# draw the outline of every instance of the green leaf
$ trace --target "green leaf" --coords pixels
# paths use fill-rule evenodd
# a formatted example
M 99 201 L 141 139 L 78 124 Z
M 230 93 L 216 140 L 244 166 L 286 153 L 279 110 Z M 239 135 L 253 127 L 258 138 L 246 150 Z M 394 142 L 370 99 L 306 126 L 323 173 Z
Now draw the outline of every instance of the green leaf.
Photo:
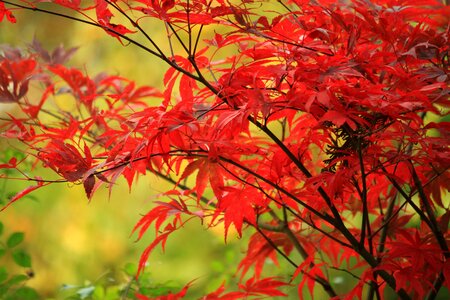
M 8 273 L 6 269 L 6 267 L 0 267 L 0 283 L 4 282 L 8 277 Z
M 9 278 L 8 283 L 10 286 L 17 285 L 23 282 L 28 280 L 29 278 L 28 276 L 21 274 L 17 275 L 14 275 L 10 280 Z
M 135 276 L 137 273 L 137 269 L 138 269 L 136 264 L 132 263 L 127 263 L 124 268 L 125 273 L 130 276 Z
M 12 248 L 20 244 L 24 239 L 24 233 L 22 232 L 15 232 L 11 234 L 7 241 L 7 244 L 8 248 Z
M 31 258 L 29 254 L 23 250 L 15 250 L 12 254 L 14 260 L 16 264 L 22 267 L 29 268 L 31 268 Z
M 4 230 L 4 226 L 2 222 L 0 222 L 0 234 L 1 236 Z
M 94 292 L 92 294 L 92 298 L 95 299 L 105 299 L 105 287 L 101 286 L 96 286 Z
M 179 290 L 180 288 L 176 285 L 170 283 L 172 282 L 168 282 L 168 283 L 160 285 L 148 287 L 140 287 L 139 289 L 139 293 L 149 296 L 154 297 L 162 296 L 170 293 L 174 291 L 175 290 Z
M 2 248 L 0 248 L 0 257 L 4 256 L 6 252 L 6 249 Z
M 108 287 L 105 292 L 107 292 L 106 293 L 103 298 L 98 298 L 104 300 L 108 300 L 125 299 L 132 299 L 125 296 L 123 290 L 118 286 L 111 286 L 113 287 Z M 132 289 L 131 291 L 129 289 L 130 296 L 132 293 Z
M 25 287 L 21 287 L 15 291 L 15 297 L 14 299 L 33 300 L 37 300 L 40 298 L 37 292 L 33 289 L 29 287 L 23 286 Z

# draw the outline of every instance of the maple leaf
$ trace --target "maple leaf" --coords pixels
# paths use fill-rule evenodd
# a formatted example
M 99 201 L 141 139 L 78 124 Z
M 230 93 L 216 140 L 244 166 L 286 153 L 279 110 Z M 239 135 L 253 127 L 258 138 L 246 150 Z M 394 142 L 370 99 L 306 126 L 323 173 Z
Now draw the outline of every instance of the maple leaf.
M 4 211 L 6 209 L 15 202 L 20 199 L 32 192 L 48 184 L 49 183 L 44 183 L 40 177 L 36 177 L 35 180 L 37 181 L 37 185 L 30 186 L 21 191 L 16 194 L 10 199 L 9 200 L 7 204 L 0 209 L 0 212 Z
M 300 264 L 294 274 L 293 273 L 292 279 L 296 278 L 301 272 L 303 274 L 302 279 L 300 283 L 297 288 L 298 290 L 298 295 L 300 299 L 304 299 L 303 292 L 305 284 L 307 284 L 308 290 L 310 295 L 314 295 L 314 287 L 317 282 L 317 278 L 326 278 L 321 269 L 322 265 L 320 264 L 314 264 L 314 256 L 309 256 Z
M 2 2 L 0 2 L 0 21 L 1 23 L 5 16 L 8 21 L 12 23 L 16 23 L 16 19 L 10 10 L 6 8 L 4 3 Z
M 81 0 L 55 0 L 55 3 L 68 8 L 75 10 L 80 10 L 80 8 Z
M 441 260 L 441 252 L 438 246 L 430 241 L 430 237 L 422 238 L 417 230 L 412 236 L 408 231 L 403 230 L 399 230 L 397 236 L 398 240 L 389 243 L 390 247 L 388 254 L 389 260 L 400 259 L 405 259 L 413 261 L 415 262 L 411 264 L 413 272 L 418 272 L 424 268 L 431 268 L 436 270 L 440 270 Z
M 50 52 L 43 48 L 40 42 L 35 38 L 34 38 L 30 46 L 45 62 L 51 65 L 61 65 L 67 62 L 75 53 L 78 49 L 76 46 L 67 50 L 61 45 L 57 47 L 51 52 Z
M 251 190 L 233 188 L 231 187 L 222 187 L 222 192 L 217 209 L 214 215 L 214 219 L 223 213 L 223 219 L 225 228 L 224 235 L 226 241 L 230 225 L 233 224 L 236 229 L 239 236 L 242 237 L 242 227 L 244 223 L 256 225 L 256 209 L 259 203 L 261 202 L 260 195 Z M 239 202 L 235 200 L 239 198 Z
M 249 295 L 261 295 L 274 297 L 277 296 L 287 296 L 286 294 L 278 290 L 280 287 L 288 285 L 287 283 L 278 280 L 274 277 L 265 278 L 257 280 L 253 277 L 244 282 L 246 283 L 238 286 Z
M 85 158 L 81 155 L 77 148 L 70 144 L 62 142 L 58 140 L 52 140 L 45 148 L 41 149 L 37 157 L 44 162 L 45 166 L 49 167 L 69 181 L 73 182 L 83 178 L 85 174 L 89 171 L 92 165 L 93 161 L 89 148 L 85 145 L 84 150 Z
M 8 124 L 9 128 L 3 132 L 2 131 L 1 136 L 9 138 L 16 138 L 21 141 L 23 141 L 30 142 L 36 138 L 36 134 L 34 128 L 31 126 L 28 127 L 24 125 L 24 121 L 16 118 L 10 114 L 8 114 L 11 120 L 11 124 Z
M 6 169 L 12 168 L 16 168 L 17 166 L 17 159 L 16 157 L 12 157 L 8 162 L 9 163 L 4 164 L 0 164 L 0 169 L 3 168 L 8 168 Z
M 132 33 L 136 32 L 129 29 L 123 25 L 119 24 L 115 24 L 110 22 L 111 19 L 114 15 L 108 7 L 108 2 L 104 0 L 96 0 L 95 8 L 98 21 L 98 24 L 101 25 L 108 34 L 116 38 L 121 42 L 120 36 L 122 36 L 128 33 Z
M 137 276 L 141 273 L 145 266 L 149 256 L 155 247 L 160 244 L 164 252 L 165 244 L 169 236 L 178 229 L 178 224 L 182 224 L 181 213 L 187 211 L 187 209 L 175 201 L 173 200 L 169 203 L 165 203 L 159 202 L 158 205 L 141 218 L 132 230 L 132 234 L 139 230 L 138 235 L 138 240 L 142 238 L 144 234 L 154 222 L 156 237 L 149 246 L 145 249 L 140 258 Z M 161 228 L 169 217 L 172 217 L 172 221 Z
M 70 87 L 72 92 L 81 102 L 89 107 L 92 105 L 92 102 L 97 95 L 96 92 L 96 86 L 94 82 L 88 77 L 83 75 L 81 71 L 77 69 L 73 68 L 71 69 L 67 68 L 62 65 L 53 65 L 48 67 L 48 69 L 55 74 L 61 77 Z
M 136 276 L 138 277 L 144 269 L 151 253 L 157 245 L 161 244 L 162 249 L 164 252 L 165 244 L 169 236 L 173 231 L 174 229 L 170 230 L 167 230 L 164 234 L 159 234 L 152 242 L 143 252 L 141 255 L 139 262 L 138 269 Z
M 272 277 L 264 278 L 259 280 L 252 277 L 247 280 L 244 284 L 239 284 L 239 290 L 226 293 L 224 293 L 225 289 L 224 283 L 215 291 L 201 298 L 207 300 L 228 300 L 243 299 L 247 299 L 252 296 L 267 296 L 271 297 L 282 296 L 286 296 L 286 294 L 278 290 L 279 287 L 290 285 L 286 283 L 275 279 L 278 278 Z
M 12 61 L 4 59 L 0 61 L 0 103 L 17 102 L 27 93 L 30 80 L 35 71 L 37 64 L 35 60 L 30 58 L 31 59 L 23 59 L 16 61 Z
M 90 174 L 83 182 L 83 184 L 86 195 L 88 199 L 92 199 L 90 198 L 92 197 L 95 184 L 95 176 L 91 175 Z
M 274 249 L 261 234 L 255 233 L 250 239 L 247 250 L 246 255 L 239 264 L 238 269 L 241 273 L 241 281 L 253 265 L 254 267 L 254 278 L 260 278 L 263 271 L 263 268 L 269 259 L 277 266 L 279 265 L 276 253 Z M 266 232 L 267 237 L 277 246 L 281 246 L 286 253 L 290 253 L 292 246 L 283 234 L 275 232 Z
M 185 296 L 188 290 L 191 286 L 193 283 L 193 281 L 192 281 L 188 283 L 178 292 L 160 296 L 150 298 L 146 296 L 139 293 L 136 294 L 137 299 L 142 300 L 176 300 L 183 299 Z

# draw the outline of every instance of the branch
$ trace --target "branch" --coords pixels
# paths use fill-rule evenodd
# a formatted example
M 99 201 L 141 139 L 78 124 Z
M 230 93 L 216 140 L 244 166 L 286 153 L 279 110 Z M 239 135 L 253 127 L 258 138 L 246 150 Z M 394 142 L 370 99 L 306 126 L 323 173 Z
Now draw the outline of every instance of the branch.
M 299 253 L 305 261 L 309 256 L 310 256 L 306 250 L 300 243 L 295 235 L 289 227 L 287 219 L 286 211 L 287 210 L 283 209 L 283 219 L 282 223 L 283 227 L 283 231 L 288 237 L 293 244 L 295 248 Z M 322 277 L 318 275 L 314 276 L 314 280 L 322 286 L 322 287 L 327 293 L 331 298 L 337 297 L 336 293 L 327 279 Z M 310 268 L 312 268 L 316 265 L 311 261 L 310 266 Z
M 108 4 L 112 6 L 130 22 L 134 27 L 138 29 L 138 31 L 144 35 L 147 40 L 148 40 L 160 55 L 161 56 L 160 58 L 164 57 L 168 60 L 169 60 L 167 57 L 159 47 L 147 33 L 139 24 L 129 17 L 129 15 L 124 12 L 116 3 L 112 2 L 109 0 L 105 0 Z
M 345 225 L 340 218 L 336 220 L 327 214 L 322 216 L 322 220 L 323 219 L 331 224 L 344 235 L 344 236 L 350 243 L 355 251 L 360 254 L 363 259 L 367 261 L 372 268 L 376 268 L 379 263 L 373 255 L 364 248 L 348 229 Z M 293 199 L 301 202 L 297 202 L 308 209 L 311 207 L 281 187 L 266 179 L 260 175 L 254 172 L 246 167 L 226 158 L 219 156 L 221 160 L 228 162 L 238 167 L 251 174 L 257 178 L 267 183 Z M 380 275 L 386 282 L 390 287 L 394 289 L 401 299 L 409 300 L 411 298 L 406 291 L 401 288 L 396 290 L 396 281 L 394 277 L 384 270 L 380 270 L 375 272 Z M 315 211 L 311 206 L 312 212 Z M 335 211 L 339 216 L 339 212 Z M 319 212 L 319 217 L 321 215 Z M 320 193 L 320 187 L 319 190 Z
M 366 229 L 369 237 L 372 235 L 371 234 L 368 209 L 367 196 L 367 188 L 366 175 L 364 165 L 363 155 L 362 150 L 361 139 L 358 139 L 357 149 L 361 174 L 362 189 L 360 191 L 361 198 L 362 204 L 362 216 L 361 231 L 360 242 L 363 246 L 365 242 L 366 233 Z M 371 239 L 369 238 L 369 248 L 371 253 L 373 253 Z
M 271 246 L 276 252 L 277 252 L 294 267 L 297 269 L 298 267 L 298 265 L 288 256 L 282 251 L 281 251 L 275 243 L 266 235 L 263 232 L 258 226 L 254 226 L 254 227 L 263 237 Z
M 320 218 L 326 221 L 332 225 L 334 225 L 334 219 L 327 214 L 324 215 L 306 203 L 304 202 L 288 191 L 259 174 L 245 166 L 230 159 L 226 158 L 222 156 L 219 156 L 220 160 L 231 164 L 239 168 L 266 183 L 273 187 L 307 209 Z
M 418 191 L 421 200 L 430 221 L 431 229 L 443 253 L 446 258 L 450 258 L 450 254 L 445 237 L 441 231 L 429 201 L 426 195 L 421 182 L 413 164 L 409 159 L 409 166 L 411 171 L 412 177 Z
M 79 22 L 92 26 L 100 28 L 108 32 L 118 36 L 131 43 L 159 58 L 164 60 L 164 58 L 159 54 L 151 49 L 136 41 L 108 27 L 103 26 L 97 23 L 79 18 L 49 10 L 43 9 L 36 7 L 31 7 L 6 1 L 4 0 L 0 0 L 0 2 L 16 7 L 41 13 L 48 14 Z
M 147 169 L 152 172 L 156 175 L 162 179 L 166 180 L 167 182 L 172 183 L 178 188 L 185 191 L 191 191 L 192 189 L 185 185 L 181 183 L 179 183 L 169 176 L 153 170 L 154 171 Z M 216 207 L 215 203 L 212 203 L 211 200 L 202 195 L 200 198 L 200 201 L 214 208 Z M 195 197 L 197 197 L 197 193 L 193 191 L 190 193 Z
M 420 217 L 429 227 L 431 230 L 432 228 L 432 224 L 431 224 L 429 219 L 428 218 L 423 212 L 413 201 L 410 196 L 409 197 L 399 184 L 398 182 L 393 179 L 381 162 L 380 161 L 380 166 L 385 175 L 391 183 L 407 202 L 414 210 Z
M 196 76 L 190 72 L 181 67 L 174 61 L 173 61 L 164 55 L 162 55 L 135 40 L 108 27 L 106 27 L 94 22 L 82 19 L 68 15 L 56 12 L 35 7 L 31 7 L 10 2 L 4 0 L 0 0 L 0 1 L 9 5 L 27 10 L 39 12 L 56 16 L 68 19 L 86 24 L 92 26 L 100 28 L 119 37 L 140 48 L 154 56 L 164 61 L 171 67 L 175 69 L 179 72 L 199 82 L 202 82 L 199 77 Z
M 259 186 L 260 187 L 253 186 L 263 193 L 269 198 L 292 214 L 295 217 L 312 228 L 318 231 L 325 236 L 341 245 L 342 246 L 348 248 L 353 249 L 351 245 L 340 240 L 331 234 L 320 228 L 316 226 L 312 220 L 310 221 L 307 220 L 300 215 L 288 206 L 270 195 Z M 249 183 L 247 183 L 251 185 L 253 184 Z

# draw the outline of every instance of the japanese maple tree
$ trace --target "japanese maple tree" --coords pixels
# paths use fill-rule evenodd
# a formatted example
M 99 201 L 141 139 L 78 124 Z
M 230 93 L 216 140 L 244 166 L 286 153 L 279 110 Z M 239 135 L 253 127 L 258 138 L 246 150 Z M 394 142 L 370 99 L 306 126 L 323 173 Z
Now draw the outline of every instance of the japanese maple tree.
M 32 191 L 50 184 L 69 182 L 82 184 L 89 200 L 100 186 L 107 185 L 111 189 L 118 178 L 124 177 L 131 188 L 137 177 L 153 172 L 174 185 L 133 228 L 140 239 L 152 226 L 157 236 L 140 257 L 139 274 L 156 246 L 164 247 L 171 234 L 191 220 L 199 219 L 210 228 L 223 224 L 225 240 L 232 227 L 239 236 L 251 234 L 246 255 L 237 267 L 242 282 L 233 292 L 222 287 L 202 299 L 233 299 L 286 295 L 278 288 L 298 281 L 298 296 L 319 287 L 334 299 L 384 299 L 387 286 L 401 299 L 434 299 L 442 289 L 450 289 L 449 202 L 445 195 L 450 186 L 450 126 L 448 115 L 450 100 L 450 7 L 439 1 L 429 0 L 266 0 L 96 0 L 0 1 L 0 20 L 20 26 L 20 11 L 25 10 L 52 15 L 97 27 L 121 43 L 137 46 L 122 51 L 146 51 L 149 56 L 167 63 L 163 90 L 148 86 L 137 86 L 132 80 L 114 75 L 90 76 L 81 70 L 67 66 L 67 61 L 74 51 L 59 48 L 50 53 L 35 40 L 27 52 L 4 47 L 0 59 L 0 103 L 16 103 L 24 114 L 5 116 L 1 134 L 3 138 L 19 140 L 26 146 L 27 158 L 55 171 L 59 179 L 23 176 L 35 183 L 9 200 L 8 206 Z M 292 281 L 263 276 L 263 270 L 269 259 L 276 264 L 281 259 L 292 265 Z M 337 295 L 329 271 L 350 273 L 358 282 L 347 295 Z M 167 44 L 157 44 L 146 24 L 151 19 L 157 19 L 167 27 Z M 63 93 L 72 95 L 77 110 L 67 112 L 52 101 Z M 24 160 L 12 158 L 0 168 L 20 170 Z M 163 299 L 182 299 L 189 288 L 190 283 L 182 290 Z M 67 10 L 63 12 L 41 2 L 51 2 Z

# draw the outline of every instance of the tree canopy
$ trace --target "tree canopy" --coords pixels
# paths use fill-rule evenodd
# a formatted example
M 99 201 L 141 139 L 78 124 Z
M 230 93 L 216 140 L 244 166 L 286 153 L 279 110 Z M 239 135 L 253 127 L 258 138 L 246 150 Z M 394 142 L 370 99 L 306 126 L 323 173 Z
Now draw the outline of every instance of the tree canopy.
M 449 53 L 450 7 L 438 1 L 380 0 L 333 1 L 329 0 L 230 1 L 220 0 L 98 0 L 94 1 L 57 0 L 53 1 L 0 1 L 0 21 L 14 23 L 21 10 L 29 10 L 67 19 L 97 27 L 124 45 L 135 45 L 123 51 L 145 51 L 151 57 L 167 63 L 163 89 L 135 84 L 133 80 L 116 75 L 91 75 L 66 63 L 75 50 L 59 48 L 51 52 L 35 40 L 26 51 L 3 46 L 0 58 L 0 103 L 16 103 L 23 114 L 8 115 L 2 125 L 1 137 L 21 141 L 26 146 L 24 159 L 10 158 L 0 168 L 16 170 L 34 184 L 12 197 L 4 209 L 29 193 L 46 185 L 67 182 L 82 184 L 89 200 L 100 186 L 107 186 L 113 193 L 116 180 L 123 176 L 131 189 L 137 177 L 153 172 L 174 185 L 159 202 L 138 221 L 134 229 L 139 239 L 152 227 L 157 236 L 140 257 L 139 274 L 156 246 L 164 247 L 170 235 L 191 220 L 199 219 L 210 228 L 223 224 L 225 240 L 231 228 L 239 235 L 251 234 L 246 255 L 237 267 L 242 283 L 230 291 L 223 286 L 203 299 L 230 299 L 285 295 L 279 288 L 299 277 L 298 295 L 321 287 L 331 298 L 383 299 L 387 287 L 402 299 L 435 299 L 441 289 L 450 287 L 449 242 L 448 225 L 450 217 L 448 198 L 444 196 L 450 182 L 449 119 Z M 351 274 L 357 280 L 352 290 L 344 296 L 336 292 L 329 274 L 330 269 Z M 269 260 L 276 264 L 280 258 L 292 264 L 292 279 L 261 276 Z M 54 171 L 57 177 L 50 179 L 22 172 L 23 163 L 30 160 Z M 162 22 L 167 30 L 167 42 L 159 45 L 152 37 L 150 18 Z M 62 95 L 70 95 L 76 110 L 66 110 L 54 103 Z M 190 287 L 189 283 L 183 290 L 164 299 L 181 299 Z M 16 26 L 33 20 L 18 20 Z

